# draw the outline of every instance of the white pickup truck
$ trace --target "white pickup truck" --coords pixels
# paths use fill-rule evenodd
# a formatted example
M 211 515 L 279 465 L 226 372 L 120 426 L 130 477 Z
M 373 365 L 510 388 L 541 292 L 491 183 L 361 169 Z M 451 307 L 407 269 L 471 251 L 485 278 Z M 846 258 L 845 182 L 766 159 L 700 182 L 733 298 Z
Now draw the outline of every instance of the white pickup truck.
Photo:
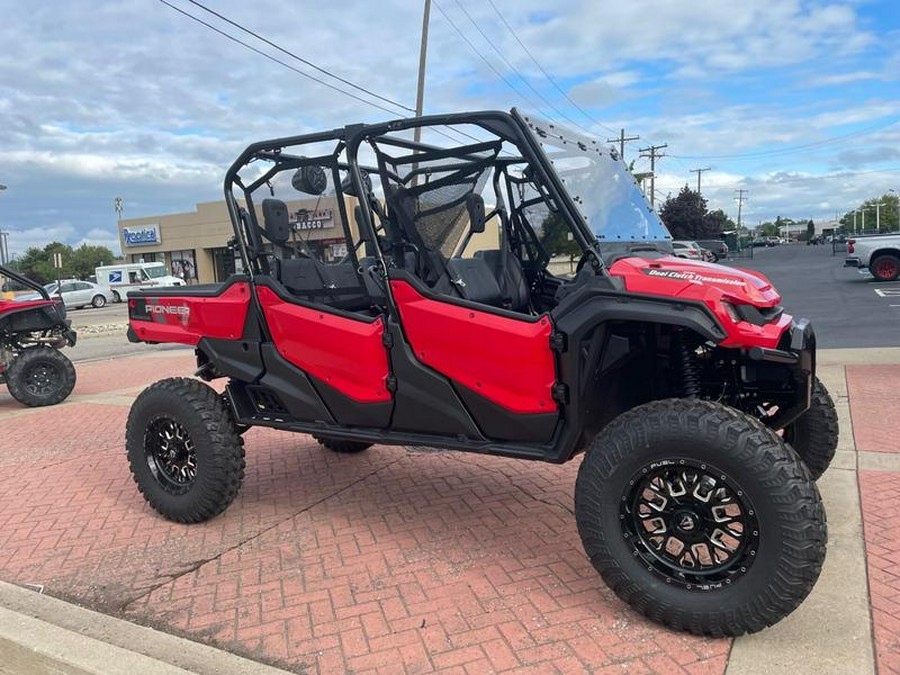
M 900 277 L 900 232 L 886 235 L 876 235 L 868 237 L 853 238 L 848 240 L 848 256 L 844 262 L 844 267 L 855 267 L 868 270 L 879 281 L 892 281 Z

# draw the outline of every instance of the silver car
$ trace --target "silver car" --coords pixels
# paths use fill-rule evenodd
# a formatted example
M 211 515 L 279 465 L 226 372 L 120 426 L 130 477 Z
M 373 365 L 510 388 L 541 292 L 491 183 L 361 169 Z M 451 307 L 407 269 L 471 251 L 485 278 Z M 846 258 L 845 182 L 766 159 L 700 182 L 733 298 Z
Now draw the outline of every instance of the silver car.
M 88 306 L 99 308 L 114 300 L 112 289 L 108 286 L 72 279 L 59 281 L 59 289 L 56 281 L 43 286 L 51 298 L 61 296 L 66 308 L 80 308 Z M 36 293 L 17 296 L 16 301 L 39 300 L 41 296 Z

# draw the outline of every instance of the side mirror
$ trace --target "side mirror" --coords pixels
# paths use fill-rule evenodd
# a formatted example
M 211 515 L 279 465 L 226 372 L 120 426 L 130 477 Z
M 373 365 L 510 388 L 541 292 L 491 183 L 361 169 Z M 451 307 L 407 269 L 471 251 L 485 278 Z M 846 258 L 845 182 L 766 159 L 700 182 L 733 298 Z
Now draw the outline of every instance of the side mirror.
M 304 166 L 296 170 L 292 177 L 291 184 L 297 191 L 316 196 L 323 194 L 327 187 L 327 177 L 323 168 L 319 166 Z

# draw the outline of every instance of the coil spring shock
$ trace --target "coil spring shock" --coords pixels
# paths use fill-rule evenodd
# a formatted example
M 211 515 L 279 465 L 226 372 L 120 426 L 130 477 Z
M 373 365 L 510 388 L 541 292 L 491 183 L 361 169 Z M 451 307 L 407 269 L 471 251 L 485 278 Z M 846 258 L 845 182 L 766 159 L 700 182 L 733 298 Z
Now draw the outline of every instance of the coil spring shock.
M 692 349 L 692 341 L 684 336 L 682 331 L 677 331 L 673 336 L 673 343 L 675 362 L 678 374 L 680 376 L 681 394 L 684 398 L 699 397 L 701 392 L 701 382 L 699 365 Z

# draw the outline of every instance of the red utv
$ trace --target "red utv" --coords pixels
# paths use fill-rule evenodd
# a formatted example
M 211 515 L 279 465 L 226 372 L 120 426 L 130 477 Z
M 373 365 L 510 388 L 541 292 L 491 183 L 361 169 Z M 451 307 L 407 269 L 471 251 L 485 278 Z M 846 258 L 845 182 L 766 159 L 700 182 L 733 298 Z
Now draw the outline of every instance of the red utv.
M 26 406 L 44 406 L 59 403 L 69 396 L 76 383 L 76 373 L 71 361 L 59 350 L 66 345 L 75 346 L 76 334 L 66 317 L 63 302 L 53 300 L 42 286 L 5 267 L 0 266 L 0 275 L 40 293 L 41 299 L 18 302 L 0 298 L 0 383 L 5 383 L 11 395 Z
M 144 390 L 132 407 L 127 426 L 127 451 L 134 478 L 149 504 L 166 518 L 190 524 L 217 516 L 234 500 L 244 473 L 243 431 L 254 424 L 311 434 L 331 451 L 356 453 L 376 444 L 420 445 L 560 463 L 584 454 L 575 489 L 576 520 L 589 559 L 616 593 L 636 609 L 673 628 L 709 635 L 738 635 L 777 622 L 803 601 L 818 577 L 825 553 L 826 519 L 815 479 L 830 463 L 837 441 L 837 420 L 829 394 L 815 376 L 815 336 L 809 322 L 785 314 L 776 290 L 760 274 L 672 257 L 670 235 L 645 200 L 623 162 L 606 145 L 512 110 L 415 118 L 262 142 L 249 146 L 225 175 L 225 193 L 242 272 L 217 285 L 129 293 L 130 340 L 193 344 L 201 380 L 227 379 L 223 395 L 195 379 L 166 379 Z M 326 250 L 310 242 L 285 203 L 298 193 L 335 196 L 340 246 Z M 426 140 L 411 140 L 417 126 Z

